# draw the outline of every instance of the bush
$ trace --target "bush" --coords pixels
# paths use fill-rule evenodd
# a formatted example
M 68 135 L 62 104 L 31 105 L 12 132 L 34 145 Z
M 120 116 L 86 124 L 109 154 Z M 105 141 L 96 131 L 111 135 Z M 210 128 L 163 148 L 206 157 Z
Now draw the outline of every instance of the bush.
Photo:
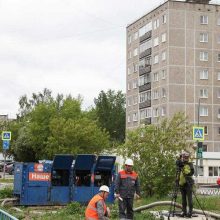
M 7 187 L 1 190 L 0 191 L 0 199 L 9 198 L 11 198 L 13 193 L 13 192 L 12 188 Z

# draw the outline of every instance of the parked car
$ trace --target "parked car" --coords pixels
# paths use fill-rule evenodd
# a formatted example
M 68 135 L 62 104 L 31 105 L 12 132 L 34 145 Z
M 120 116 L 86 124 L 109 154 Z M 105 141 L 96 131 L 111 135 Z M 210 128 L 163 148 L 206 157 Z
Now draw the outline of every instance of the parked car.
M 7 164 L 5 170 L 5 172 L 9 174 L 9 175 L 13 175 L 14 173 L 14 161 L 13 163 Z
M 0 172 L 3 172 L 4 168 L 4 161 L 0 161 Z M 6 166 L 14 163 L 14 161 L 6 161 Z
M 219 178 L 218 176 L 217 183 L 220 187 L 220 177 Z

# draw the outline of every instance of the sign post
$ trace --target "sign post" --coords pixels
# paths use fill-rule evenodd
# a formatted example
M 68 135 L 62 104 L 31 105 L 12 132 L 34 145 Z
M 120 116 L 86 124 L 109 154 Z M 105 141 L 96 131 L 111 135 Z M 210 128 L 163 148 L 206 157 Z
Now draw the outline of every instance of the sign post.
M 6 160 L 6 154 L 8 149 L 9 149 L 11 137 L 11 132 L 9 131 L 3 131 L 2 134 L 3 147 L 4 163 L 3 173 L 3 177 L 5 180 L 5 176 Z

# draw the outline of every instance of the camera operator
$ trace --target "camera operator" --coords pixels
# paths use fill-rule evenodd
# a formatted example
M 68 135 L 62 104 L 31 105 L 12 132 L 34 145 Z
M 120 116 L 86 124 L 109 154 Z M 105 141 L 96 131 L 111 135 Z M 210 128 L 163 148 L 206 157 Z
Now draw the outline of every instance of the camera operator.
M 186 217 L 191 218 L 192 216 L 193 207 L 192 194 L 193 189 L 194 181 L 192 177 L 194 173 L 194 170 L 193 163 L 189 161 L 189 157 L 190 157 L 189 153 L 185 152 L 183 153 L 182 154 L 180 160 L 179 159 L 176 163 L 178 167 L 180 172 L 179 177 L 179 184 L 182 197 L 182 212 L 181 217 Z M 189 209 L 187 214 L 187 199 L 188 201 L 188 207 Z

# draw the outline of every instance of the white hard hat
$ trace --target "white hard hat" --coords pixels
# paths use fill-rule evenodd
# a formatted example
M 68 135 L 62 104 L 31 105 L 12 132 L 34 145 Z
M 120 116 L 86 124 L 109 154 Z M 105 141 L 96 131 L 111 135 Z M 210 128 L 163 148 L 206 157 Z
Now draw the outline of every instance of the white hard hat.
M 134 164 L 133 165 L 133 160 L 131 159 L 126 159 L 125 164 L 126 165 L 133 166 Z
M 109 194 L 109 187 L 105 185 L 103 185 L 99 188 L 99 192 L 100 191 L 108 192 Z

